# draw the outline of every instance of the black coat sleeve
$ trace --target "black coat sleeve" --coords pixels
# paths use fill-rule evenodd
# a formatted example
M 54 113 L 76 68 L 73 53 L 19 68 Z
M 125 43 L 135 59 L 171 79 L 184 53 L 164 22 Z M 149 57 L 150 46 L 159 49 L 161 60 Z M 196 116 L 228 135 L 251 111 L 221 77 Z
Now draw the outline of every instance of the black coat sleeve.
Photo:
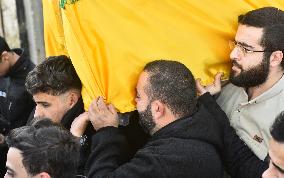
M 204 105 L 207 109 L 213 116 L 216 120 L 223 131 L 223 151 L 222 158 L 228 172 L 234 178 L 261 178 L 262 174 L 268 167 L 268 163 L 259 159 L 241 139 L 237 135 L 234 129 L 230 125 L 229 121 L 226 115 L 220 107 L 215 100 L 208 92 L 198 98 L 198 103 Z
M 161 168 L 152 165 L 159 165 L 159 160 L 155 159 L 155 156 L 149 152 L 140 151 L 139 150 L 131 160 L 129 158 L 129 148 L 126 137 L 121 132 L 118 128 L 112 127 L 106 127 L 101 129 L 93 136 L 92 145 L 92 151 L 86 166 L 88 178 L 101 177 L 139 177 L 160 177 L 163 172 Z

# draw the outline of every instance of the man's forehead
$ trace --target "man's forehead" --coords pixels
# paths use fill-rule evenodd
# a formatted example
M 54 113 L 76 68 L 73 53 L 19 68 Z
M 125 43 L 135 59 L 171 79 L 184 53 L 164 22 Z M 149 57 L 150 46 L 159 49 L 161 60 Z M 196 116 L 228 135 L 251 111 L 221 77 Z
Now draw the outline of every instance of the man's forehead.
M 238 27 L 235 37 L 235 39 L 237 42 L 246 44 L 250 46 L 253 46 L 260 45 L 261 40 L 262 38 L 263 32 L 263 28 L 254 27 L 240 24 Z
M 21 153 L 22 152 L 18 149 L 13 147 L 10 147 L 7 154 L 7 160 L 6 165 L 10 170 L 15 171 L 15 170 L 17 167 L 21 167 L 22 165 L 22 158 L 23 160 Z
M 143 71 L 139 76 L 136 88 L 137 90 L 141 90 L 147 83 L 148 82 L 148 78 L 149 74 L 147 72 Z
M 35 102 L 43 102 L 41 103 L 46 102 L 51 102 L 55 100 L 60 98 L 60 95 L 54 95 L 46 93 L 40 92 L 37 93 L 33 95 L 33 100 L 34 98 Z
M 13 173 L 15 177 L 28 177 L 28 173 L 27 173 L 26 169 L 23 164 L 23 159 L 21 150 L 18 149 L 13 147 L 10 147 L 8 151 L 7 158 L 6 166 L 9 171 Z
M 272 138 L 270 141 L 269 150 L 269 154 L 270 158 L 274 165 L 278 165 L 276 166 L 283 170 L 284 170 L 284 143 L 280 143 L 275 140 Z

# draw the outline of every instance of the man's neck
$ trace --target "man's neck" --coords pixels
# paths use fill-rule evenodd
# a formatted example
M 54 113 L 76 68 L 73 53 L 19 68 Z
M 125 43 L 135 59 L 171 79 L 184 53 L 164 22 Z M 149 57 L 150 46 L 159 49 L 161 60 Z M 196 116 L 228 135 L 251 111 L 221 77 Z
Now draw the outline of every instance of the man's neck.
M 283 75 L 283 71 L 281 70 L 282 71 L 270 72 L 270 73 L 266 81 L 262 84 L 258 86 L 248 88 L 247 90 L 248 98 L 249 101 L 252 100 L 257 97 L 264 93 L 266 91 L 273 87 L 282 77 Z
M 165 115 L 165 116 L 162 117 L 164 118 L 160 118 L 159 121 L 155 121 L 156 125 L 150 133 L 151 136 L 158 131 L 164 127 L 168 125 L 176 120 L 177 120 L 178 117 L 175 117 L 173 113 L 172 115 L 171 111 L 170 113 Z
M 11 61 L 10 59 L 10 65 L 12 66 L 17 62 L 20 57 L 17 53 L 13 52 L 10 52 L 9 56 L 10 54 L 10 57 Z

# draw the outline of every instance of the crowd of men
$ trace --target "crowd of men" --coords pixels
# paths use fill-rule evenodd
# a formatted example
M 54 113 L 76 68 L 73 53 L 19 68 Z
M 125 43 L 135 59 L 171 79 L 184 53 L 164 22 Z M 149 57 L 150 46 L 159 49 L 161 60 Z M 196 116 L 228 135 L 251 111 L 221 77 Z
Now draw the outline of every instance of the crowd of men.
M 1 174 L 7 178 L 19 178 L 39 177 L 43 178 L 102 177 L 162 177 L 217 178 L 227 177 L 238 178 L 279 178 L 284 177 L 284 64 L 283 56 L 284 48 L 284 11 L 273 7 L 265 7 L 250 11 L 238 18 L 238 27 L 234 40 L 230 42 L 232 66 L 229 79 L 230 83 L 221 88 L 221 73 L 216 74 L 214 83 L 207 86 L 201 85 L 200 79 L 195 80 L 190 70 L 183 64 L 174 60 L 159 59 L 146 64 L 140 74 L 136 87 L 136 110 L 129 114 L 129 125 L 119 126 L 119 115 L 112 103 L 106 103 L 103 97 L 96 97 L 85 112 L 81 95 L 82 84 L 69 58 L 65 56 L 57 56 L 49 57 L 36 66 L 26 57 L 24 51 L 19 49 L 10 49 L 4 39 L 0 37 L 0 74 L 1 78 L 0 93 L 1 110 L 0 127 Z

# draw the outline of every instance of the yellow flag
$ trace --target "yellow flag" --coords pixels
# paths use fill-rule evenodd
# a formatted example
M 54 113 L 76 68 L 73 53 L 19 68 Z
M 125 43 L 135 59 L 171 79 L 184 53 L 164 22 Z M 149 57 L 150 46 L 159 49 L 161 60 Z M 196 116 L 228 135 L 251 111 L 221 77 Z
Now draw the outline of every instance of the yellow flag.
M 201 78 L 206 83 L 211 82 L 216 72 L 223 71 L 227 77 L 230 68 L 228 40 L 233 39 L 237 26 L 237 16 L 253 9 L 266 6 L 272 6 L 284 9 L 284 0 L 232 0 L 228 1 L 196 0 L 133 0 L 129 1 L 123 0 L 86 0 L 68 1 L 59 7 L 60 0 L 43 0 L 45 39 L 45 44 L 47 55 L 68 54 L 83 84 L 82 93 L 86 109 L 94 97 L 102 96 L 115 105 L 120 112 L 127 112 L 135 109 L 135 86 L 140 72 L 147 62 L 158 59 L 169 59 L 181 61 L 192 71 L 195 77 Z

